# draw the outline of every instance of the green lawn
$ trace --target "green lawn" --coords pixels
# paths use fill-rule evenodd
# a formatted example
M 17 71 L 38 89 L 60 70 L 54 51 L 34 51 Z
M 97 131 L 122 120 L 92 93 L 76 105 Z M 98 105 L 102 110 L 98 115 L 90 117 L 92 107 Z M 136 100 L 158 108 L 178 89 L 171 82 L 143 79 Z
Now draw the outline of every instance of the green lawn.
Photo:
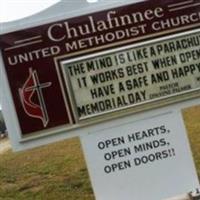
M 0 155 L 0 200 L 78 200 L 94 200 L 93 192 L 90 183 L 79 140 L 76 139 L 69 140 L 49 145 L 24 152 L 14 153 L 9 151 L 2 155 Z M 189 134 L 192 149 L 199 176 L 200 174 L 200 107 L 194 107 L 196 108 L 187 109 L 184 113 L 184 117 Z
M 193 155 L 197 170 L 199 178 L 200 178 L 200 106 L 195 106 L 197 107 L 194 107 L 187 109 L 183 112 L 186 126 L 187 129 L 190 142 Z
M 77 139 L 72 139 L 67 141 L 57 143 L 25 152 L 13 153 L 10 151 L 0 156 L 0 200 L 74 200 L 94 200 L 93 193 L 91 188 L 85 163 L 81 152 L 79 140 Z

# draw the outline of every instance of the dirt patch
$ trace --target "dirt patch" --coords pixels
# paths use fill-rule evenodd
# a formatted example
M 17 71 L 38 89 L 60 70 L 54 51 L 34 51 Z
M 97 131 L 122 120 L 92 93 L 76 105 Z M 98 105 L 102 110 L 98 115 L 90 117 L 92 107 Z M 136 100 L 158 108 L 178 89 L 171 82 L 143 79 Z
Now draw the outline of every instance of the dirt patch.
M 11 147 L 10 143 L 8 139 L 3 139 L 1 140 L 0 141 L 0 154 L 2 154 L 7 151 L 11 149 Z

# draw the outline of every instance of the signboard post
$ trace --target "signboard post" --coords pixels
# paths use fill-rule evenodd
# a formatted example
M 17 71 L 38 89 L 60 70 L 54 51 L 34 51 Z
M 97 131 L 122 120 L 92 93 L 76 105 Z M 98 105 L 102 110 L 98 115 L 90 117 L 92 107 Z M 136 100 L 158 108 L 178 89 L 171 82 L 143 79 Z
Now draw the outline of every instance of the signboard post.
M 190 151 L 183 122 L 180 113 L 172 112 L 137 121 L 132 121 L 130 116 L 129 122 L 121 124 L 117 124 L 113 127 L 101 129 L 95 132 L 91 132 L 81 138 L 82 144 L 86 158 L 91 179 L 97 200 L 107 200 L 112 199 L 119 200 L 124 199 L 129 200 L 134 199 L 147 200 L 145 199 L 162 200 L 192 191 L 198 184 L 194 167 L 192 163 Z M 179 128 L 176 127 L 178 123 Z
M 146 1 L 138 2 L 128 0 L 123 3 L 117 1 L 114 8 L 112 3 L 104 2 L 98 6 L 84 5 L 82 9 L 74 12 L 61 6 L 65 14 L 51 19 L 47 11 L 45 19 L 37 22 L 30 18 L 27 25 L 23 20 L 18 27 L 2 30 L 0 37 L 1 88 L 5 94 L 3 103 L 6 121 L 12 145 L 15 150 L 23 150 L 76 136 L 81 137 L 97 199 L 113 199 L 117 200 L 142 199 L 158 200 L 189 192 L 199 186 L 185 132 L 180 110 L 188 106 L 199 104 L 200 90 L 200 4 L 199 0 L 184 1 L 158 0 L 154 2 Z M 144 188 L 145 192 L 141 194 L 137 187 Z M 177 187 L 169 187 L 173 182 Z

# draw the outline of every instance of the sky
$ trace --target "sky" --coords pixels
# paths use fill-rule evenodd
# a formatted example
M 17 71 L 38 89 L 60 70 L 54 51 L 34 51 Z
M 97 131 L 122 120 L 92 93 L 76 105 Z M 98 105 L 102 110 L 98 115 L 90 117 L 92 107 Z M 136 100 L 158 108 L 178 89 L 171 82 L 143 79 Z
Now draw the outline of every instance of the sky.
M 0 0 L 0 22 L 6 22 L 15 20 L 23 18 L 41 11 L 58 2 L 60 1 L 58 0 Z
M 57 3 L 62 0 L 0 0 L 0 22 L 6 22 L 23 18 L 31 15 L 41 11 L 51 6 L 56 3 Z M 91 3 L 99 1 L 97 0 L 85 0 Z M 67 1 L 72 1 L 70 0 L 64 0 Z M 77 0 L 72 0 L 75 1 Z

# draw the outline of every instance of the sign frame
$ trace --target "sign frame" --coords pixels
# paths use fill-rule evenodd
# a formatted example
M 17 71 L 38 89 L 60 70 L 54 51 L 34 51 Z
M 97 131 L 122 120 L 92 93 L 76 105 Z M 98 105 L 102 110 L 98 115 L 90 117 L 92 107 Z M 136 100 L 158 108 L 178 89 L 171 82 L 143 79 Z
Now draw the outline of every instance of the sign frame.
M 43 130 L 35 132 L 26 136 L 22 135 L 17 115 L 8 81 L 4 67 L 1 68 L 0 79 L 1 82 L 0 87 L 3 92 L 4 96 L 1 96 L 2 102 L 3 112 L 6 122 L 8 129 L 9 134 L 13 148 L 17 151 L 22 150 L 33 148 L 38 146 L 73 137 L 79 136 L 86 133 L 91 130 L 96 130 L 96 128 L 103 127 L 102 121 L 101 119 L 97 119 L 89 125 L 92 125 L 89 127 L 87 127 L 87 123 L 82 123 L 78 126 L 74 124 L 73 128 L 62 126 L 55 128 L 51 128 L 47 130 Z M 80 0 L 80 4 L 84 7 L 80 10 L 75 10 L 77 3 L 70 5 L 68 8 L 60 6 L 59 10 L 61 13 L 57 15 L 58 9 L 50 9 L 48 14 L 48 10 L 35 16 L 27 19 L 20 20 L 20 26 L 16 25 L 16 22 L 3 24 L 1 32 L 2 35 L 10 32 L 27 28 L 31 28 L 37 26 L 47 23 L 51 23 L 59 20 L 68 19 L 72 17 L 80 16 L 86 14 L 91 13 L 91 9 L 95 12 L 99 11 L 104 10 L 106 5 L 106 9 L 113 8 L 112 2 L 110 3 L 102 1 L 97 8 L 95 4 L 93 5 L 85 4 L 85 2 Z M 151 109 L 146 111 L 146 115 L 149 116 L 153 115 L 156 112 L 163 112 L 163 110 L 179 109 L 184 108 L 187 106 L 195 105 L 199 104 L 199 99 L 196 95 L 195 98 L 190 100 L 186 100 L 182 102 L 178 102 L 175 107 L 173 104 L 167 105 L 163 108 L 159 107 L 152 111 L 153 105 Z M 132 114 L 132 111 L 127 113 L 123 112 L 117 116 L 112 115 L 112 117 L 105 117 L 105 121 L 110 120 L 118 121 L 119 117 L 123 117 L 123 119 L 128 119 L 129 115 Z M 137 3 L 142 1 L 132 0 L 128 0 L 122 3 L 118 1 L 115 5 L 115 7 L 119 7 L 121 5 L 125 5 Z M 137 115 L 136 118 L 139 116 L 143 116 L 143 113 L 139 112 L 142 110 L 136 110 Z M 2 52 L 0 52 L 0 65 L 3 66 Z M 161 40 L 166 36 L 162 36 L 164 37 L 158 39 L 154 39 L 154 41 Z M 77 55 L 77 53 L 71 54 L 69 55 L 72 56 Z M 177 33 L 177 35 L 181 35 L 186 33 Z M 57 63 L 57 58 L 55 58 L 55 63 Z M 52 15 L 56 15 L 56 17 L 51 17 Z M 174 35 L 170 35 L 169 37 L 174 37 Z M 141 42 L 141 44 L 145 44 L 145 42 Z M 78 53 L 84 53 L 83 51 Z

